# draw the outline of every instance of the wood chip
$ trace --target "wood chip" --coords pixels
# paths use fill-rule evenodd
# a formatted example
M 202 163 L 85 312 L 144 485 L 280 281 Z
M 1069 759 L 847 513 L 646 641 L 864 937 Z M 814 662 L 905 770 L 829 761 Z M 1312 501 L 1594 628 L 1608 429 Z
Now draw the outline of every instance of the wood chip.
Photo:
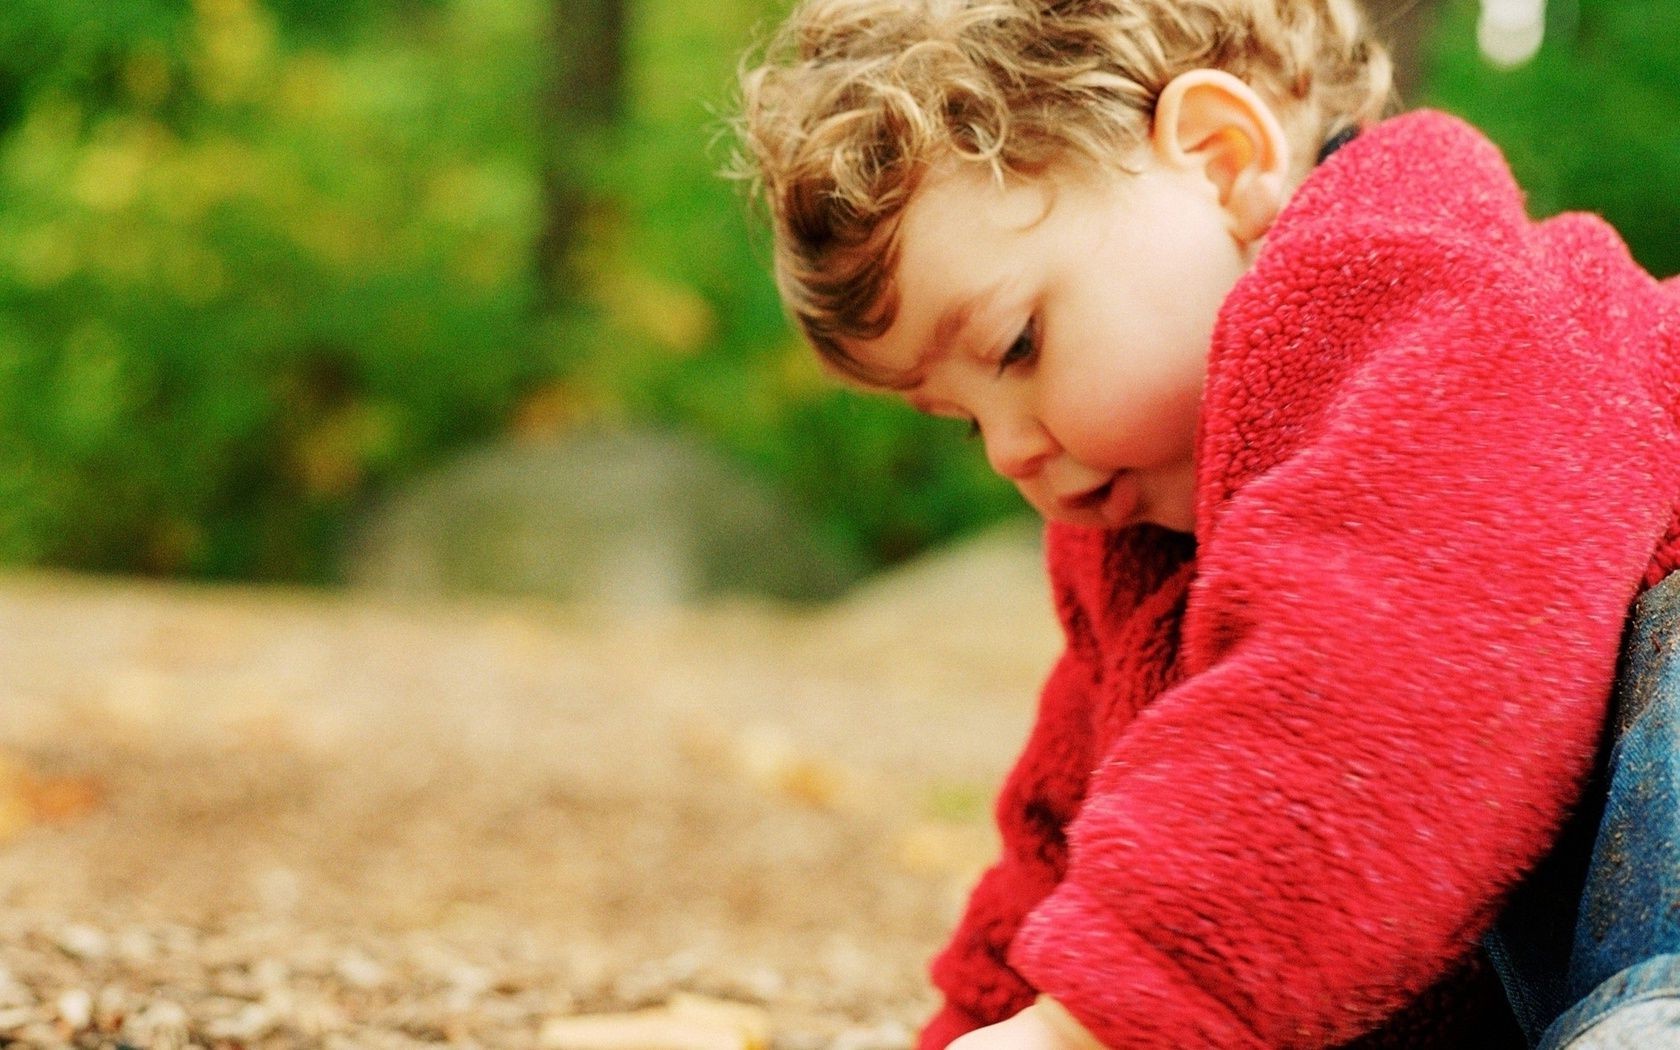
M 748 1005 L 689 995 L 677 995 L 663 1008 L 619 1014 L 606 1014 L 552 1019 L 544 1026 L 540 1041 L 545 1050 L 768 1050 L 770 1039 L 768 1015 L 762 1010 Z

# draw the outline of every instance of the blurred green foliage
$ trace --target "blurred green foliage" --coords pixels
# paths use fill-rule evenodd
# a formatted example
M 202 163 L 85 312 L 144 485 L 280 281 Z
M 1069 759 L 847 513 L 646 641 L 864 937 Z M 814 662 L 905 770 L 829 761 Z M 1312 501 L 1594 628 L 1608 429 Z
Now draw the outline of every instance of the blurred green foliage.
M 367 487 L 414 469 L 450 445 L 502 427 L 519 389 L 550 368 L 528 309 L 527 244 L 535 206 L 529 171 L 533 128 L 520 99 L 535 67 L 529 6 L 492 1 L 381 10 L 365 4 L 361 24 L 330 4 L 271 9 L 242 0 L 108 4 L 100 0 L 26 0 L 8 7 L 3 24 L 8 123 L 0 144 L 0 554 L 8 560 L 199 575 L 315 579 L 326 576 L 338 530 Z
M 634 3 L 628 120 L 609 140 L 577 144 L 593 207 L 583 238 L 585 286 L 539 295 L 533 245 L 539 229 L 545 22 L 566 7 L 539 0 L 10 0 L 0 15 L 0 560 L 214 577 L 329 580 L 345 526 L 365 500 L 464 445 L 511 430 L 544 433 L 587 422 L 638 421 L 699 430 L 821 514 L 835 543 L 891 560 L 1009 505 L 949 432 L 829 389 L 786 330 L 734 188 L 718 178 L 716 138 L 737 55 L 764 7 L 665 0 Z
M 1433 38 L 1423 101 L 1465 116 L 1503 147 L 1537 217 L 1572 209 L 1599 213 L 1617 227 L 1645 268 L 1664 276 L 1680 272 L 1680 0 L 1549 0 L 1546 39 L 1536 59 L 1511 71 L 1493 68 L 1480 57 L 1475 44 L 1477 0 L 1447 2 Z
M 534 249 L 543 224 L 545 25 L 567 9 L 556 0 L 8 0 L 0 14 L 0 561 L 227 578 L 331 580 L 344 530 L 368 500 L 472 442 L 598 423 L 646 422 L 703 434 L 820 517 L 831 541 L 882 565 L 1022 508 L 956 426 L 833 388 L 787 327 L 768 276 L 768 247 L 738 188 L 719 177 L 736 57 L 783 6 L 776 0 L 627 0 L 631 26 L 623 125 L 568 145 L 590 204 L 572 288 L 540 289 Z M 1673 52 L 1680 25 L 1676 0 L 1553 2 L 1560 24 L 1537 62 L 1511 73 L 1488 69 L 1474 52 L 1473 1 L 1445 6 L 1427 99 L 1484 125 L 1508 151 L 1539 212 L 1582 206 L 1608 214 L 1653 270 L 1680 270 L 1680 161 Z

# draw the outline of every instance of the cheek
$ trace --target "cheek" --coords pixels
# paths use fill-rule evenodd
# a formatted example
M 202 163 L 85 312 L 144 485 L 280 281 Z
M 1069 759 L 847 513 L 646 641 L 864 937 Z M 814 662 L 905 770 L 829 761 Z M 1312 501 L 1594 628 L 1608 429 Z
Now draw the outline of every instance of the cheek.
M 1063 377 L 1056 399 L 1059 408 L 1050 424 L 1059 441 L 1073 457 L 1096 467 L 1126 458 L 1127 446 L 1137 437 L 1140 425 L 1148 423 L 1142 401 L 1137 396 L 1135 380 L 1119 363 L 1111 360 L 1095 360 L 1070 375 Z
M 1088 355 L 1083 366 L 1059 377 L 1053 396 L 1059 409 L 1050 425 L 1059 442 L 1072 457 L 1095 468 L 1148 467 L 1183 458 L 1193 445 L 1204 383 L 1206 354 L 1179 355 L 1158 346 Z

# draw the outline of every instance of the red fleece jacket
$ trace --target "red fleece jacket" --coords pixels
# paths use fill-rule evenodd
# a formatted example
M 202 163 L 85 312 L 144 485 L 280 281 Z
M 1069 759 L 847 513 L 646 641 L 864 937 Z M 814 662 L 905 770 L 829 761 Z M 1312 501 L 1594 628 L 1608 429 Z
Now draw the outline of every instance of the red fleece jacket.
M 1017 1012 L 1039 991 L 1057 998 L 1105 1044 L 1122 1050 L 1329 1046 L 1376 1028 L 1465 959 L 1513 886 L 1548 849 L 1595 758 L 1626 612 L 1639 589 L 1680 563 L 1680 285 L 1662 285 L 1638 268 L 1607 224 L 1580 214 L 1532 224 L 1498 151 L 1468 125 L 1425 111 L 1378 124 L 1326 160 L 1291 198 L 1254 266 L 1224 302 L 1212 343 L 1198 448 L 1195 541 L 1148 526 L 1113 532 L 1051 526 L 1049 566 L 1068 645 L 1045 685 L 1036 726 L 997 804 L 1004 856 L 980 881 L 953 941 L 932 969 L 948 1002 L 922 1035 L 925 1050 Z

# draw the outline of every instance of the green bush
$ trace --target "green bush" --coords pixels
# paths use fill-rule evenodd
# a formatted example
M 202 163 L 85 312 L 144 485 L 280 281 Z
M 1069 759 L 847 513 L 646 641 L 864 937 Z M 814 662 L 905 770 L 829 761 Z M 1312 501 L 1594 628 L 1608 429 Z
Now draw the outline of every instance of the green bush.
M 1478 55 L 1475 39 L 1476 0 L 1451 0 L 1434 35 L 1423 101 L 1458 113 L 1486 131 L 1504 149 L 1537 217 L 1577 209 L 1600 213 L 1622 232 L 1638 260 L 1659 276 L 1680 273 L 1680 69 L 1680 3 L 1675 0 L 1551 0 L 1545 44 L 1534 60 L 1511 71 L 1494 68 Z
M 35 40 L 38 55 L 9 69 L 11 122 L 0 148 L 0 485 L 0 556 L 6 560 L 227 577 L 319 579 L 329 574 L 337 531 L 368 486 L 416 468 L 452 445 L 502 427 L 519 388 L 548 366 L 531 323 L 528 259 L 537 210 L 528 134 L 519 120 L 536 63 L 529 23 L 476 10 L 519 6 L 478 0 L 326 52 L 248 0 L 110 5 L 98 0 L 28 0 L 0 17 L 7 38 Z M 115 25 L 93 12 L 126 11 Z M 333 31 L 351 31 L 341 12 Z
M 551 0 L 365 0 L 329 5 L 298 0 L 14 0 L 0 16 L 0 442 L 0 561 L 227 578 L 331 580 L 344 528 L 365 500 L 467 445 L 511 428 L 543 432 L 585 422 L 635 421 L 701 432 L 820 516 L 833 542 L 879 563 L 904 556 L 1016 505 L 956 432 L 831 388 L 787 330 L 737 190 L 716 175 L 735 58 L 765 7 L 663 0 L 635 4 L 625 125 L 567 147 L 592 199 L 575 286 L 555 300 L 538 290 L 534 248 L 542 225 L 540 92 Z

